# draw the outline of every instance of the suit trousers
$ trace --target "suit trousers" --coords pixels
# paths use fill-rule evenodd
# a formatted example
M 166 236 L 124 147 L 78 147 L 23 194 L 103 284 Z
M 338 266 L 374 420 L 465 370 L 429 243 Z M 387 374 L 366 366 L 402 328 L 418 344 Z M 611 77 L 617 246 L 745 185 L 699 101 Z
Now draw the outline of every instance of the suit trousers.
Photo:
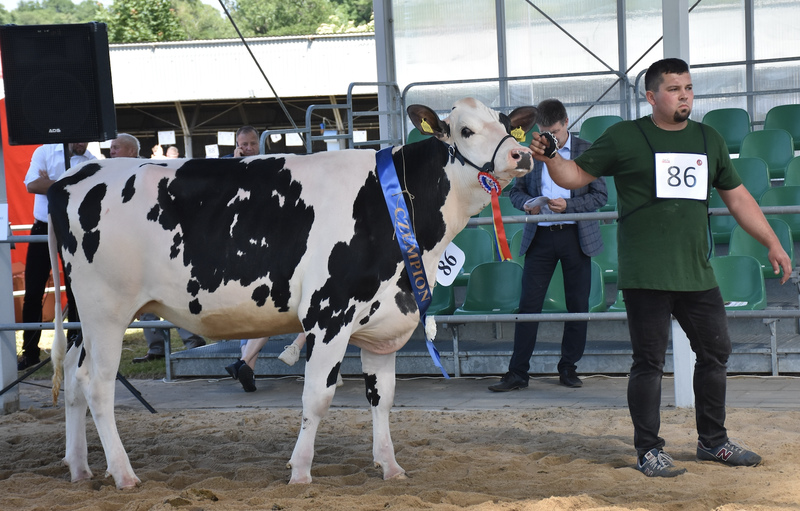
M 566 304 L 569 312 L 588 312 L 588 304 L 591 285 L 591 258 L 584 254 L 580 246 L 578 226 L 574 224 L 561 224 L 550 226 L 538 226 L 534 237 L 525 255 L 520 303 L 520 313 L 541 313 L 546 293 L 557 264 L 560 260 L 562 266 Z M 539 322 L 518 322 L 515 327 L 514 348 L 509 365 L 509 370 L 525 380 L 529 381 L 530 360 L 534 350 L 538 332 Z M 561 358 L 558 364 L 558 370 L 560 374 L 576 370 L 578 361 L 582 358 L 586 343 L 587 323 L 583 321 L 569 321 L 564 323 L 561 345 Z

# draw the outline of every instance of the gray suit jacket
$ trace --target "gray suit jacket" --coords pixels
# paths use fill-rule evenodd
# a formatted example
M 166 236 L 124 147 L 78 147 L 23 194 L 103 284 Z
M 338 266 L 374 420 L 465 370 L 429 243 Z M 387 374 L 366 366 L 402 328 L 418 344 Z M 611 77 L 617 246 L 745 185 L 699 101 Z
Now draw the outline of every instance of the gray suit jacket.
M 577 189 L 571 191 L 571 198 L 566 200 L 567 206 L 565 213 L 582 213 L 595 211 L 607 203 L 607 190 L 604 178 L 600 177 L 591 182 L 588 186 Z M 531 172 L 521 178 L 517 178 L 509 194 L 512 202 L 515 207 L 523 211 L 523 204 L 528 200 L 542 195 L 541 183 L 543 168 L 543 163 L 537 160 Z M 579 231 L 581 250 L 588 256 L 594 256 L 602 252 L 603 246 L 598 220 L 583 220 L 577 222 Z M 525 225 L 520 251 L 520 255 L 525 255 L 535 235 L 538 223 L 531 223 Z M 590 146 L 588 142 L 571 134 L 570 159 L 574 159 L 582 153 Z

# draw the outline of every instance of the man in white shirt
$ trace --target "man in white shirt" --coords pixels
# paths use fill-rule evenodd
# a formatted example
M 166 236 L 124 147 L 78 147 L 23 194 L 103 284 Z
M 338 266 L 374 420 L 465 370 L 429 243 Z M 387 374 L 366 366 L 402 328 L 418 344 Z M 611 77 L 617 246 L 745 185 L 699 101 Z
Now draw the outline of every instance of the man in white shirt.
M 30 235 L 47 235 L 48 207 L 47 190 L 65 171 L 64 144 L 48 144 L 39 147 L 33 153 L 30 166 L 24 181 L 29 193 L 35 194 L 33 210 L 34 220 Z M 31 243 L 28 247 L 25 270 L 25 293 L 23 305 L 22 319 L 23 323 L 36 323 L 42 321 L 42 307 L 45 288 L 51 269 L 47 243 Z M 38 344 L 41 332 L 37 330 L 26 330 L 23 334 L 23 344 L 21 357 L 18 361 L 18 371 L 39 363 L 40 350 Z M 70 167 L 96 158 L 87 149 L 87 141 L 66 144 L 70 155 Z M 69 306 L 69 321 L 77 321 L 77 313 L 72 296 L 69 282 L 65 282 Z

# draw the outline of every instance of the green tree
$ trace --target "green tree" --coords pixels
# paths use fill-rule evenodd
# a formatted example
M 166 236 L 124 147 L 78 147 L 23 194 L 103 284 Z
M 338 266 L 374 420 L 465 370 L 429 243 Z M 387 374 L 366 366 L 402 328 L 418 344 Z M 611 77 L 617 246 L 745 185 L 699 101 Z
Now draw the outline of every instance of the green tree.
M 238 36 L 227 18 L 220 14 L 218 10 L 211 6 L 203 3 L 199 0 L 173 0 L 179 22 L 188 40 L 201 40 L 231 38 Z
M 239 28 L 245 36 L 269 36 L 302 35 L 314 34 L 318 26 L 327 21 L 329 17 L 334 14 L 333 6 L 329 0 L 225 0 L 225 4 Z
M 334 6 L 340 19 L 347 21 L 352 21 L 354 26 L 363 26 L 369 24 L 372 18 L 373 12 L 373 0 L 330 0 Z
M 20 25 L 55 24 L 83 23 L 95 20 L 98 12 L 98 4 L 90 0 L 86 0 L 76 5 L 70 0 L 44 0 L 42 1 L 21 1 L 16 8 L 9 13 L 10 18 L 4 18 L 9 22 Z
M 108 24 L 109 41 L 113 43 L 121 43 L 186 40 L 186 34 L 180 23 L 176 12 L 170 0 L 115 0 L 108 10 L 101 11 L 98 21 Z

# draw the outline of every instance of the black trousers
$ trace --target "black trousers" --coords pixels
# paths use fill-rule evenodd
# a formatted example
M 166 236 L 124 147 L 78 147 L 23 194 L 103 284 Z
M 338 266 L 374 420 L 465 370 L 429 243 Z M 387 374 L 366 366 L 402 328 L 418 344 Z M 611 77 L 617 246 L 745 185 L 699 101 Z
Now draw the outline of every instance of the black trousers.
M 653 448 L 663 449 L 665 442 L 659 435 L 660 425 L 661 386 L 666 353 L 671 337 L 671 317 L 674 316 L 686 334 L 696 355 L 693 382 L 698 438 L 707 446 L 718 446 L 728 439 L 725 424 L 727 362 L 732 349 L 728 330 L 726 314 L 719 287 L 707 291 L 683 292 L 640 289 L 623 289 L 623 296 L 626 307 L 633 352 L 633 361 L 628 384 L 628 404 L 634 428 L 634 445 L 640 457 Z
M 582 252 L 577 225 L 569 223 L 562 228 L 539 225 L 533 240 L 526 253 L 522 281 L 522 289 L 520 301 L 520 313 L 541 313 L 547 290 L 557 264 L 561 260 L 563 273 L 566 304 L 569 312 L 588 312 L 588 305 L 591 286 L 591 258 Z M 515 327 L 514 348 L 509 365 L 509 371 L 528 381 L 529 377 L 530 359 L 534 350 L 539 326 L 539 322 L 518 322 Z M 561 358 L 558 364 L 559 373 L 577 369 L 577 363 L 582 357 L 586 343 L 587 323 L 583 321 L 564 322 L 561 346 Z
M 26 258 L 25 277 L 25 291 L 22 314 L 22 323 L 37 323 L 42 321 L 42 309 L 46 285 L 49 278 L 51 269 L 48 244 L 37 242 L 29 244 Z M 37 330 L 24 330 L 23 337 L 22 355 L 28 360 L 34 361 L 39 359 L 40 353 L 39 343 L 41 332 Z M 78 316 L 68 279 L 65 283 L 69 306 L 68 315 L 68 321 L 78 321 Z M 32 235 L 46 235 L 48 223 L 35 220 L 30 233 Z M 72 339 L 77 332 L 70 331 L 68 335 Z

